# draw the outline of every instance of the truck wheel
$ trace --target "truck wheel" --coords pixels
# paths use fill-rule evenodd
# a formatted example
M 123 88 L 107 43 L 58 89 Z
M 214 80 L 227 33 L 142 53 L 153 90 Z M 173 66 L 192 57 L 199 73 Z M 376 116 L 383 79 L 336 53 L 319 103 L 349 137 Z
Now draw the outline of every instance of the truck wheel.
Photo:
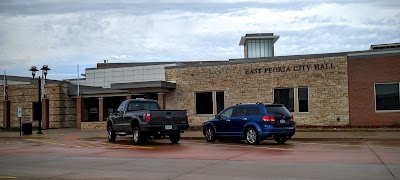
M 180 139 L 180 133 L 177 133 L 169 135 L 169 140 L 170 138 L 171 143 L 176 144 Z
M 211 127 L 209 126 L 205 128 L 205 137 L 208 142 L 214 142 L 216 140 L 215 133 L 214 129 Z
M 259 144 L 260 140 L 260 138 L 258 134 L 257 129 L 253 128 L 255 127 L 251 127 L 247 129 L 246 132 L 246 139 L 248 143 L 254 145 Z
M 108 135 L 108 139 L 110 142 L 114 142 L 116 139 L 116 135 L 111 125 L 110 125 L 108 126 L 107 127 Z
M 141 144 L 143 139 L 141 135 L 141 133 L 139 127 L 135 126 L 137 127 L 134 127 L 133 132 L 133 142 L 136 144 Z

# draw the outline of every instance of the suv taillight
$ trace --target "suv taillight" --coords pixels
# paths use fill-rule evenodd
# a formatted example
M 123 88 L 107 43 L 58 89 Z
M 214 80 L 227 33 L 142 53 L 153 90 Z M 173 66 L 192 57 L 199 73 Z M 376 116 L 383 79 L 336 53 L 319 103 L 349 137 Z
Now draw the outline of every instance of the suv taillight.
M 145 120 L 146 122 L 150 122 L 150 113 L 146 113 Z
M 186 122 L 188 122 L 189 116 L 187 112 L 186 115 Z
M 292 114 L 290 117 L 290 121 L 293 122 L 294 122 L 294 116 Z
M 262 116 L 262 120 L 266 122 L 275 122 L 275 120 L 274 116 Z

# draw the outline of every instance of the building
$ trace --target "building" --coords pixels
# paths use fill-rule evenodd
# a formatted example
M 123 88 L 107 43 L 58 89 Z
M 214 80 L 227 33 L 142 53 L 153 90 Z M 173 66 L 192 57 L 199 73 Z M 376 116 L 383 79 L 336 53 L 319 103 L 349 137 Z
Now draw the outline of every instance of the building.
M 221 61 L 137 63 L 99 63 L 96 68 L 86 69 L 85 79 L 79 79 L 79 91 L 77 79 L 49 82 L 44 90 L 48 93 L 48 117 L 45 123 L 49 123 L 48 128 L 73 127 L 82 128 L 105 127 L 104 118 L 125 99 L 141 97 L 154 99 L 158 99 L 163 109 L 186 109 L 189 113 L 191 126 L 201 126 L 202 122 L 212 117 L 225 108 L 238 103 L 247 102 L 272 102 L 285 104 L 293 114 L 298 125 L 327 126 L 391 126 L 400 124 L 400 50 L 398 43 L 390 44 L 372 45 L 369 50 L 360 51 L 275 57 L 273 45 L 279 37 L 271 33 L 249 34 L 242 37 L 239 44 L 244 46 L 244 58 Z M 17 104 L 23 99 L 25 119 L 34 119 L 32 107 L 34 103 L 35 85 L 31 83 L 19 85 L 9 85 L 10 108 L 3 102 L 0 108 L 3 114 L 0 120 L 4 126 L 7 113 L 6 109 L 10 109 L 11 125 L 15 126 Z M 22 81 L 21 77 L 13 77 L 15 82 L 29 82 L 29 77 Z M 30 90 L 24 93 L 18 92 L 25 88 Z M 42 116 L 47 117 L 43 109 Z M 44 110 L 47 105 L 42 105 Z

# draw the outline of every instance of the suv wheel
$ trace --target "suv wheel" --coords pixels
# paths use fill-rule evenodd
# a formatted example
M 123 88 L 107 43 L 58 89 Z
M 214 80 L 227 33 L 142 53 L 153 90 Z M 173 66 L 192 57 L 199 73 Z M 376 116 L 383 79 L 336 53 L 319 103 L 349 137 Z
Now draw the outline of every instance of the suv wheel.
M 247 129 L 246 132 L 246 139 L 248 143 L 253 145 L 258 144 L 259 144 L 260 140 L 260 137 L 259 137 L 257 129 L 253 128 L 255 127 L 251 127 Z
M 108 139 L 110 142 L 114 142 L 116 138 L 116 135 L 112 127 L 112 125 L 108 125 L 110 126 L 107 126 L 108 135 Z
M 169 135 L 169 140 L 170 138 L 171 143 L 176 144 L 180 139 L 180 133 L 177 133 Z
M 283 144 L 289 139 L 282 137 L 274 137 L 275 141 L 279 144 Z
M 214 129 L 211 127 L 209 126 L 205 128 L 205 137 L 208 142 L 214 142 L 216 140 L 215 133 Z

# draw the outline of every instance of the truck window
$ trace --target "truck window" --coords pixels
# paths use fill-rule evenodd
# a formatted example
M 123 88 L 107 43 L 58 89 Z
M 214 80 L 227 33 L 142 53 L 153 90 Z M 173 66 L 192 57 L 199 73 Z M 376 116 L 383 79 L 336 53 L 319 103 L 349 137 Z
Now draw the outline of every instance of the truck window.
M 160 110 L 160 108 L 157 102 L 138 101 L 133 101 L 135 102 L 131 102 L 128 106 L 128 110 L 127 108 L 128 111 L 145 110 Z
M 119 106 L 117 110 L 117 112 L 123 111 L 126 103 L 126 101 L 122 102 Z

